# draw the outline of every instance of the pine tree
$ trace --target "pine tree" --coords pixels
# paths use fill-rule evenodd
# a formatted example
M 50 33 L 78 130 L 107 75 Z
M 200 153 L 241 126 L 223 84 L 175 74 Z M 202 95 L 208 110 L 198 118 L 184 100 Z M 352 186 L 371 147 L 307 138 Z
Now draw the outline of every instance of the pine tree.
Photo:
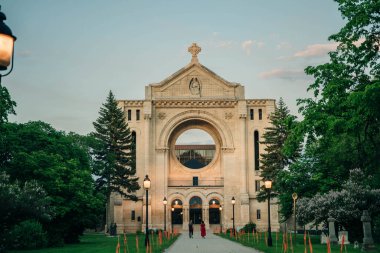
M 108 225 L 113 221 L 110 212 L 110 199 L 113 192 L 118 193 L 125 198 L 137 201 L 137 197 L 133 193 L 141 188 L 138 184 L 138 178 L 135 176 L 136 172 L 134 149 L 134 145 L 131 133 L 122 110 L 118 106 L 112 91 L 110 91 L 106 101 L 100 109 L 99 114 L 99 118 L 93 123 L 95 130 L 93 135 L 99 143 L 93 148 L 94 161 L 94 175 L 98 177 L 96 180 L 96 185 L 97 189 L 102 190 L 106 195 L 107 200 L 106 215 Z
M 263 136 L 264 141 L 260 142 L 260 143 L 265 145 L 264 152 L 261 156 L 260 165 L 261 163 L 261 175 L 264 180 L 268 178 L 275 181 L 278 173 L 295 160 L 300 154 L 301 147 L 297 141 L 296 142 L 291 151 L 285 150 L 285 145 L 291 137 L 292 131 L 296 124 L 295 116 L 291 115 L 287 107 L 282 98 L 281 97 L 274 112 L 270 116 L 270 122 L 271 126 L 265 129 L 266 130 Z

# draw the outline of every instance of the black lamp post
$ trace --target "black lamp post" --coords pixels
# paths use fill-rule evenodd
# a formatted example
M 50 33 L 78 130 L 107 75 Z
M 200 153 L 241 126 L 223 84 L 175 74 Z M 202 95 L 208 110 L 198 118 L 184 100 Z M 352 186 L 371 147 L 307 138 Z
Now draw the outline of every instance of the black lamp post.
M 1 83 L 1 78 L 2 76 L 6 76 L 11 72 L 13 68 L 14 50 L 14 43 L 16 39 L 16 38 L 12 33 L 11 29 L 3 22 L 7 19 L 4 13 L 0 11 L 0 71 L 5 71 L 11 63 L 12 60 L 12 65 L 10 69 L 7 73 L 3 74 L 0 73 L 0 85 Z
M 232 202 L 233 210 L 233 233 L 235 237 L 235 220 L 234 207 L 236 202 L 234 197 L 232 197 L 231 204 Z
M 150 189 L 151 183 L 150 179 L 149 179 L 148 175 L 146 175 L 143 184 L 143 186 L 146 191 L 146 225 L 145 242 L 145 243 L 146 248 L 149 244 L 149 235 L 148 224 L 149 220 L 148 213 L 148 190 Z
M 297 193 L 293 193 L 292 195 L 293 201 L 294 217 L 294 239 L 295 237 L 294 241 L 296 242 L 297 229 L 296 226 L 296 202 L 298 197 Z
M 166 210 L 167 200 L 165 196 L 163 200 L 164 210 L 164 232 L 166 232 Z
M 272 246 L 271 226 L 270 217 L 270 197 L 272 185 L 272 181 L 270 179 L 266 179 L 264 183 L 267 191 L 268 197 L 268 237 L 267 242 L 268 246 Z
M 174 219 L 174 214 L 175 208 L 173 207 L 171 209 L 172 213 L 171 217 L 172 215 L 171 229 L 171 230 L 173 234 L 173 229 L 174 225 L 173 224 L 174 222 L 173 217 Z
M 220 216 L 220 231 L 222 234 L 222 208 L 223 210 L 222 205 L 219 206 Z

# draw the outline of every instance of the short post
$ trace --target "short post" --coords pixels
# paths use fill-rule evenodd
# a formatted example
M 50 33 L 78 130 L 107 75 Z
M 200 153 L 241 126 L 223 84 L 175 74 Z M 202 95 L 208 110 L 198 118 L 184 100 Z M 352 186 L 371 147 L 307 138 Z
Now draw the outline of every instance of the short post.
M 374 249 L 375 248 L 374 243 L 372 236 L 371 227 L 371 218 L 369 215 L 368 210 L 364 210 L 362 216 L 361 215 L 361 220 L 363 224 L 363 233 L 364 235 L 362 247 L 362 251 L 369 251 Z

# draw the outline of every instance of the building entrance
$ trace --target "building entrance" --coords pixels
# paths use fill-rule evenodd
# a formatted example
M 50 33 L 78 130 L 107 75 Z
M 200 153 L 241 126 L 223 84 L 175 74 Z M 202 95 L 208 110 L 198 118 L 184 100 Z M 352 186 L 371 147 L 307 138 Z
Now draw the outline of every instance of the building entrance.
M 183 224 L 183 208 L 182 201 L 178 199 L 174 199 L 172 203 L 172 224 Z
M 209 203 L 209 224 L 220 224 L 220 206 L 220 202 L 216 199 L 211 199 Z
M 196 196 L 194 198 L 193 196 L 190 200 L 189 207 L 190 205 L 189 212 L 189 220 L 193 220 L 193 224 L 200 224 L 202 220 L 202 199 Z

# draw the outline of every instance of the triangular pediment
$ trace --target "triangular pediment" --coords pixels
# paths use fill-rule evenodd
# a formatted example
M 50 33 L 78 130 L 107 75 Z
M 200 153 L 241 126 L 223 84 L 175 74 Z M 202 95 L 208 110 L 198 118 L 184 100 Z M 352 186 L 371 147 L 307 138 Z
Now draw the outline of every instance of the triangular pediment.
M 151 99 L 156 100 L 164 99 L 169 100 L 185 100 L 189 99 L 193 100 L 202 99 L 244 99 L 244 88 L 240 84 L 228 82 L 224 79 L 206 67 L 198 63 L 193 63 L 181 69 L 159 83 L 150 85 L 147 87 L 149 91 L 147 94 Z

